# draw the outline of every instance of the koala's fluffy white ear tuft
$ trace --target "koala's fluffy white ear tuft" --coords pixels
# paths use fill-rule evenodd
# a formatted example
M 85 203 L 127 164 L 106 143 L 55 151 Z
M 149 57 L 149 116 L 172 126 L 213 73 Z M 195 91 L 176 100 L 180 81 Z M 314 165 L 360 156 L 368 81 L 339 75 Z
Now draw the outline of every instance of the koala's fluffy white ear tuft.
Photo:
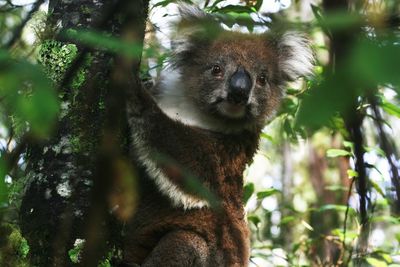
M 187 53 L 191 53 L 196 47 L 200 47 L 218 33 L 220 28 L 219 22 L 212 15 L 205 12 L 197 6 L 180 1 L 177 4 L 180 15 L 180 19 L 177 25 L 177 34 L 173 41 L 173 47 L 174 53 L 173 58 L 174 64 L 187 60 L 191 56 Z
M 287 32 L 281 36 L 278 44 L 280 63 L 280 68 L 281 70 L 289 81 L 294 80 L 301 76 L 310 76 L 313 74 L 314 60 L 314 55 L 312 50 L 310 44 L 309 40 L 303 35 L 297 32 Z
M 204 19 L 208 17 L 207 13 L 206 13 L 197 6 L 180 1 L 177 2 L 179 12 L 181 17 L 181 20 L 186 21 L 200 20 Z

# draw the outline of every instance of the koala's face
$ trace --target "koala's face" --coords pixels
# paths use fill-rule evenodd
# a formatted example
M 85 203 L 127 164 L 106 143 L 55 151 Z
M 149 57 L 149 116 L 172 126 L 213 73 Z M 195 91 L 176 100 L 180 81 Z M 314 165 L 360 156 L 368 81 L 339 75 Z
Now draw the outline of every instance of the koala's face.
M 282 92 L 281 88 L 282 80 L 280 71 L 278 54 L 272 42 L 263 36 L 228 32 L 200 46 L 195 47 L 182 65 L 182 82 L 184 83 L 185 93 L 194 99 L 198 108 L 212 116 L 234 123 L 249 123 L 262 121 L 276 109 L 281 98 Z

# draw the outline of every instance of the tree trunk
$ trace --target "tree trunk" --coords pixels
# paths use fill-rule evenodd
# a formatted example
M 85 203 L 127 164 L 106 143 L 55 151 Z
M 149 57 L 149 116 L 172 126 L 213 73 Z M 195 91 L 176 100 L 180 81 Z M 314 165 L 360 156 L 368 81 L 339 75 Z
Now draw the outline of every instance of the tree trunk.
M 121 160 L 126 165 L 128 148 L 125 112 L 124 90 L 116 90 L 119 84 L 115 82 L 117 75 L 122 76 L 117 71 L 125 71 L 122 75 L 131 76 L 131 69 L 122 69 L 112 65 L 113 54 L 97 51 L 78 43 L 78 54 L 59 84 L 59 90 L 62 103 L 62 115 L 57 129 L 52 137 L 44 143 L 31 146 L 27 155 L 28 164 L 27 173 L 29 180 L 21 206 L 20 215 L 21 228 L 30 245 L 31 263 L 38 266 L 68 266 L 73 265 L 67 254 L 78 237 L 86 240 L 81 262 L 86 266 L 96 266 L 108 246 L 119 247 L 116 239 L 110 237 L 118 237 L 119 230 L 108 215 L 114 202 L 107 202 L 115 187 L 116 176 L 121 176 Z M 50 0 L 49 5 L 50 16 L 48 22 L 49 29 L 59 26 L 58 32 L 71 28 L 92 29 L 117 35 L 127 27 L 128 20 L 132 31 L 138 32 L 135 42 L 139 43 L 143 42 L 144 26 L 146 20 L 148 1 L 108 1 L 82 0 L 78 1 Z M 85 72 L 84 81 L 78 88 L 74 88 L 74 78 L 83 67 Z M 139 59 L 131 63 L 138 78 Z M 58 33 L 53 37 L 59 39 L 64 36 Z M 89 60 L 91 64 L 84 65 Z M 136 83 L 133 87 L 140 85 Z

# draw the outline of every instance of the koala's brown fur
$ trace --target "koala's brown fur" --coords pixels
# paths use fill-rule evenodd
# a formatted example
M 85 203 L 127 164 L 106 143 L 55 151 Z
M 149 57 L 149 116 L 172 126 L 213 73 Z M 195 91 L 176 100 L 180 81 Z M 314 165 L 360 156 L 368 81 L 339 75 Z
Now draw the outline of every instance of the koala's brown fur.
M 140 202 L 135 215 L 126 231 L 127 241 L 123 256 L 127 266 L 138 264 L 142 266 L 247 266 L 250 254 L 249 238 L 243 203 L 243 171 L 252 158 L 258 147 L 259 135 L 266 119 L 275 111 L 281 99 L 283 85 L 288 81 L 310 73 L 312 56 L 305 39 L 294 34 L 283 34 L 276 36 L 269 33 L 259 35 L 228 32 L 217 26 L 211 37 L 204 34 L 202 26 L 185 37 L 185 41 L 177 46 L 171 69 L 177 73 L 168 72 L 157 86 L 158 95 L 152 97 L 144 90 L 133 92 L 128 104 L 128 116 L 132 134 L 133 152 L 140 171 Z M 190 6 L 184 6 L 182 10 L 183 23 L 193 30 L 193 23 L 213 20 L 210 16 Z M 194 178 L 203 188 L 197 190 L 190 185 Z M 218 201 L 212 204 L 212 198 L 205 195 L 203 191 L 210 192 Z M 173 83 L 166 80 L 176 77 Z M 244 99 L 237 98 L 243 95 Z

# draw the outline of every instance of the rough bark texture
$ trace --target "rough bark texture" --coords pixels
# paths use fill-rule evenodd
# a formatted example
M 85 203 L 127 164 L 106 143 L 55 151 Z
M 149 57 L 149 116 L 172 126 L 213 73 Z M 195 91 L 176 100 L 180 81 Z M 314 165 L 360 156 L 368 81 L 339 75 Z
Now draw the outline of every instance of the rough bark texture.
M 76 61 L 68 71 L 60 89 L 62 100 L 62 117 L 55 133 L 47 142 L 30 147 L 28 155 L 29 163 L 27 169 L 29 180 L 20 210 L 21 228 L 30 245 L 32 263 L 38 266 L 72 266 L 68 253 L 77 238 L 86 238 L 86 244 L 83 254 L 83 266 L 96 266 L 106 247 L 111 244 L 109 209 L 107 198 L 113 176 L 117 175 L 114 167 L 116 162 L 121 159 L 127 150 L 124 122 L 124 91 L 116 88 L 115 75 L 111 63 L 112 55 L 87 48 L 81 44 L 77 44 L 79 51 Z M 84 0 L 77 1 L 59 0 L 50 0 L 49 6 L 50 10 L 49 26 L 57 25 L 63 30 L 70 28 L 91 28 L 119 35 L 121 18 L 129 18 L 137 22 L 137 28 L 142 32 L 137 41 L 142 43 L 147 12 L 147 1 L 137 1 L 133 4 L 123 3 L 126 1 L 106 1 Z M 75 94 L 70 82 L 89 51 L 91 56 L 90 66 L 86 71 L 85 81 Z M 139 60 L 133 71 L 138 72 Z

